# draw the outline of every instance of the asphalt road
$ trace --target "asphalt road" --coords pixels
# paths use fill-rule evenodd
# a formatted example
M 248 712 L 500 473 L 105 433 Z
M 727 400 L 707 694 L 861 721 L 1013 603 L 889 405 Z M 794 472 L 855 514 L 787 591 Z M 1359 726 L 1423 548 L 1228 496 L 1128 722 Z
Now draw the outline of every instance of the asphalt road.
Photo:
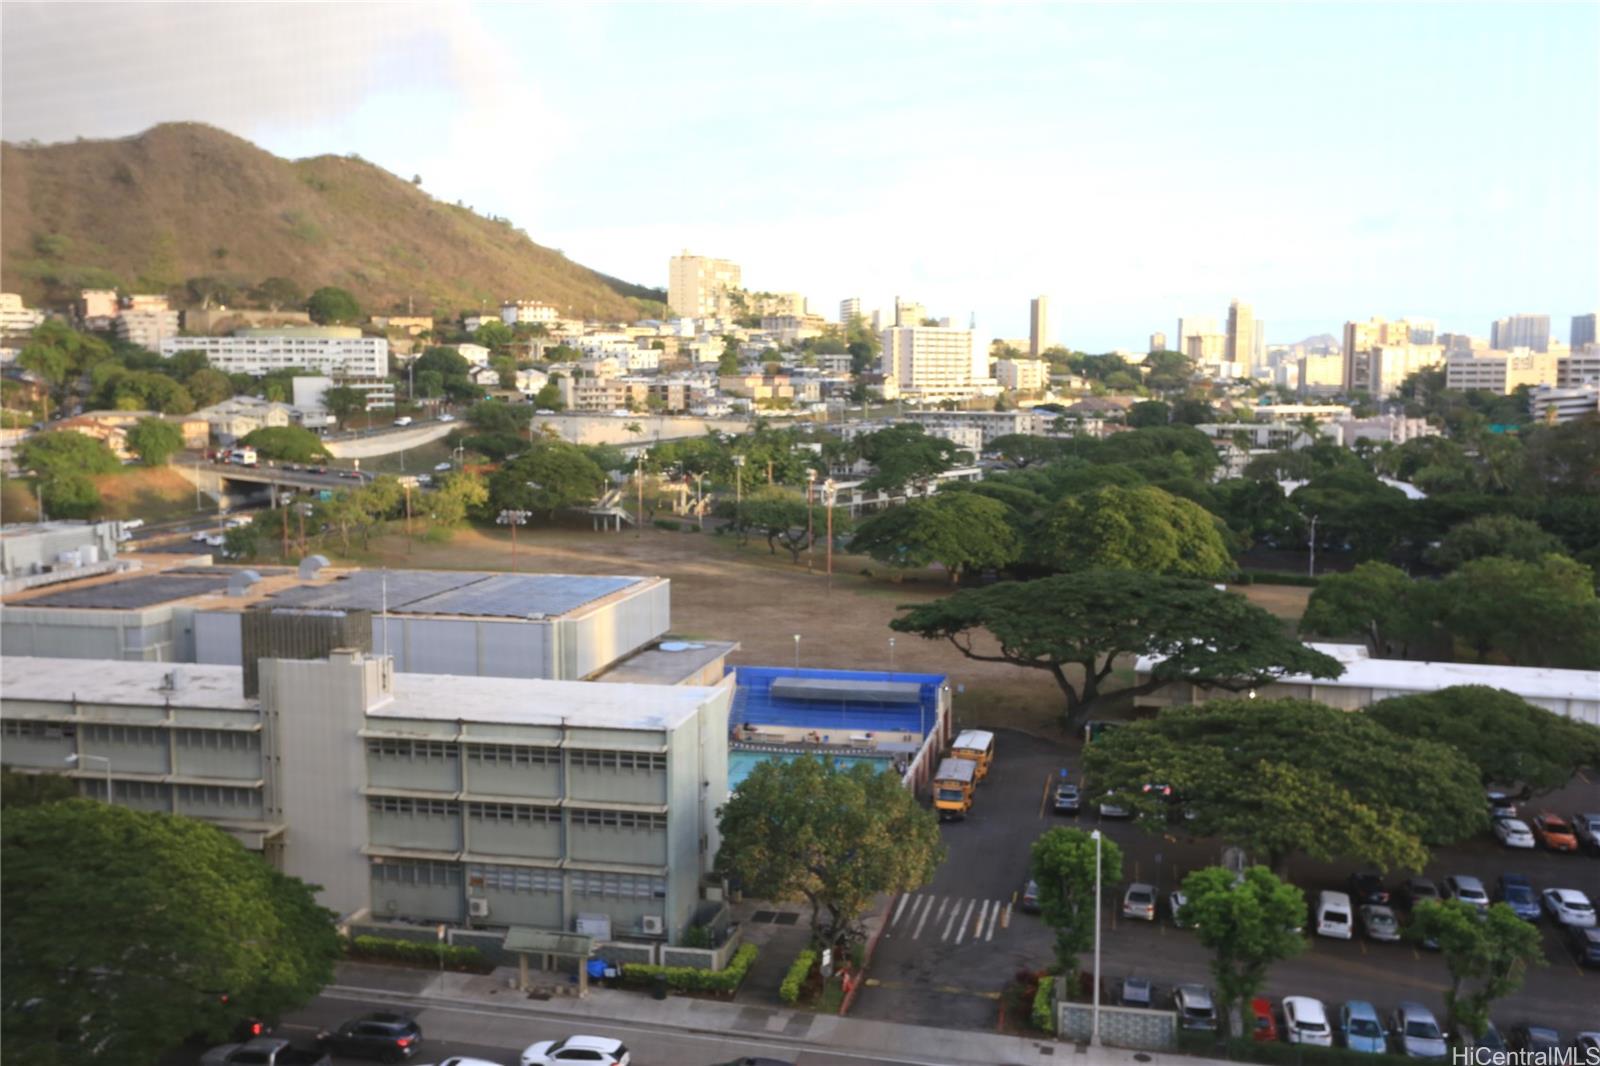
M 942 828 L 949 855 L 931 885 L 894 907 L 868 982 L 852 1013 L 859 1017 L 973 1028 L 995 1026 L 999 992 L 1019 968 L 1043 969 L 1052 962 L 1052 933 L 1035 917 L 1004 909 L 1026 881 L 1029 843 L 1057 823 L 1101 828 L 1123 849 L 1125 882 L 1140 880 L 1158 884 L 1164 899 L 1160 919 L 1154 924 L 1120 919 L 1120 892 L 1106 892 L 1101 971 L 1108 979 L 1133 974 L 1151 978 L 1159 992 L 1183 981 L 1209 984 L 1209 954 L 1190 933 L 1171 926 L 1164 897 L 1189 870 L 1219 861 L 1221 842 L 1152 834 L 1127 821 L 1101 821 L 1092 809 L 1076 819 L 1051 813 L 1046 796 L 1059 768 L 1067 765 L 1076 779 L 1079 763 L 1067 749 L 1019 734 L 1000 732 L 994 768 L 979 788 L 971 816 Z M 1349 999 L 1368 999 L 1386 1014 L 1401 999 L 1417 999 L 1441 1013 L 1448 976 L 1440 956 L 1408 946 L 1311 937 L 1302 956 L 1273 966 L 1267 985 L 1268 996 L 1311 995 L 1333 1004 Z M 1565 1033 L 1600 1028 L 1600 972 L 1576 966 L 1552 922 L 1541 924 L 1548 964 L 1530 972 L 1520 993 L 1499 1002 L 1492 1013 L 1503 1029 L 1522 1020 L 1551 1025 Z M 1486 834 L 1480 839 L 1436 852 L 1425 874 L 1437 880 L 1451 873 L 1477 875 L 1490 889 L 1501 872 L 1523 872 L 1536 888 L 1575 887 L 1600 900 L 1600 858 L 1503 849 Z M 1600 809 L 1600 786 L 1580 777 L 1559 793 L 1537 800 L 1532 810 L 1549 809 L 1564 813 Z M 1290 877 L 1312 899 L 1321 888 L 1343 889 L 1353 866 L 1337 868 L 1302 861 L 1291 864 Z M 976 926 L 987 906 L 1001 921 Z

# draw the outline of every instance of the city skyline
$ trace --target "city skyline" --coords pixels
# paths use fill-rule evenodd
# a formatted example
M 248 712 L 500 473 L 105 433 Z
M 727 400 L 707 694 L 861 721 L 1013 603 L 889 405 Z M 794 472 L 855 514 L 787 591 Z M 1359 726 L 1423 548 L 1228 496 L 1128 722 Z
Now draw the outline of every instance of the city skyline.
M 1600 231 L 1600 150 L 1571 131 L 1600 126 L 1600 74 L 1589 59 L 1600 10 L 1587 6 L 1414 6 L 943 8 L 771 8 L 747 24 L 695 7 L 299 7 L 6 5 L 2 134 L 10 141 L 129 135 L 161 121 L 206 120 L 285 156 L 356 153 L 405 177 L 418 173 L 431 194 L 510 218 L 539 242 L 611 275 L 666 288 L 666 259 L 683 249 L 741 263 L 751 289 L 802 292 L 823 309 L 859 293 L 865 306 L 890 306 L 897 292 L 990 338 L 1027 336 L 1029 296 L 1046 294 L 1060 323 L 1053 341 L 1083 351 L 1135 348 L 1182 313 L 1222 314 L 1233 297 L 1255 306 L 1277 343 L 1338 331 L 1345 320 L 1416 315 L 1438 320 L 1440 331 L 1486 335 L 1494 320 L 1529 310 L 1550 315 L 1558 339 L 1600 290 L 1597 241 L 1572 238 Z M 1428 66 L 1366 59 L 1372 40 L 1427 39 L 1471 77 L 1448 78 L 1448 92 Z M 1475 160 L 1470 150 L 1491 129 L 1517 129 L 1519 142 L 1558 150 L 1559 162 Z M 643 100 L 669 104 L 649 121 L 634 118 Z M 1353 156 L 1383 164 L 1350 168 Z

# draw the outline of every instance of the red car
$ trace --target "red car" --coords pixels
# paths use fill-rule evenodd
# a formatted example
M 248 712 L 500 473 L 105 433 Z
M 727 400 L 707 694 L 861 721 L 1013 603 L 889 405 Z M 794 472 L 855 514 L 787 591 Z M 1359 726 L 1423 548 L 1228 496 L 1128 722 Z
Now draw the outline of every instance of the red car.
M 1541 844 L 1552 851 L 1576 852 L 1578 848 L 1577 838 L 1572 827 L 1558 815 L 1548 812 L 1542 812 L 1531 820 L 1533 834 Z
M 1279 1033 L 1271 1003 L 1267 998 L 1253 998 L 1250 1005 L 1253 1021 L 1253 1039 L 1260 1042 L 1278 1042 Z

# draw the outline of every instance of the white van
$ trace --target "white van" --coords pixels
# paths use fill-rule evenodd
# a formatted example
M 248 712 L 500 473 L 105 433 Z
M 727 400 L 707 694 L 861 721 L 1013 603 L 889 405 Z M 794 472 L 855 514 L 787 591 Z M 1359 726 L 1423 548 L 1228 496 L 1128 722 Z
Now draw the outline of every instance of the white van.
M 1319 895 L 1315 915 L 1315 932 L 1320 936 L 1349 940 L 1353 934 L 1353 914 L 1351 901 L 1348 894 L 1335 891 L 1322 891 Z

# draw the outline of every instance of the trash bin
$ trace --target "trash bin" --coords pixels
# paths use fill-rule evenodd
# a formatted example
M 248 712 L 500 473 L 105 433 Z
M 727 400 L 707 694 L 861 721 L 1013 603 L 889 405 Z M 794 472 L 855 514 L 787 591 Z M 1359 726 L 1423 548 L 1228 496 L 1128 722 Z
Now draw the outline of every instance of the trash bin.
M 667 997 L 667 982 L 665 976 L 659 974 L 654 977 L 652 984 L 652 997 L 656 1000 L 665 1000 Z

